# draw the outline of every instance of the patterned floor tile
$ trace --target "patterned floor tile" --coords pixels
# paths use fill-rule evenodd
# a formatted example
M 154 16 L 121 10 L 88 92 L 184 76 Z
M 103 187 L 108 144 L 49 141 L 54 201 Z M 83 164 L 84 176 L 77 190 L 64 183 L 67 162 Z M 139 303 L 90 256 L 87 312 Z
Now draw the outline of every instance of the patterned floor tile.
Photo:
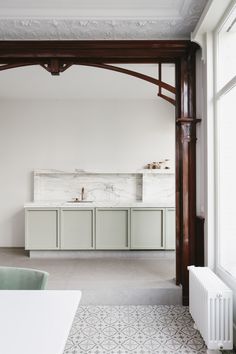
M 79 306 L 64 353 L 65 354 L 177 354 L 206 354 L 206 348 L 202 339 L 198 331 L 193 328 L 193 322 L 187 307 L 179 306 Z
M 177 354 L 206 354 L 206 348 L 202 339 L 198 331 L 193 328 L 193 322 L 187 307 L 179 306 L 80 306 L 75 317 L 68 341 L 65 349 L 64 354 Z M 234 352 L 230 351 L 225 353 L 231 354 Z

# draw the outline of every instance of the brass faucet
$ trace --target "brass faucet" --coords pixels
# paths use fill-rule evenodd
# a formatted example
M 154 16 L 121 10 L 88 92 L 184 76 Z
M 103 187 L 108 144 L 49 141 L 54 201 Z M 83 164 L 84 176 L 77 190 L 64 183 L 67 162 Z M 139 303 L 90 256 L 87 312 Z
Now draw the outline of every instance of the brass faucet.
M 83 202 L 84 198 L 84 191 L 85 191 L 84 187 L 82 187 L 81 192 L 81 199 Z

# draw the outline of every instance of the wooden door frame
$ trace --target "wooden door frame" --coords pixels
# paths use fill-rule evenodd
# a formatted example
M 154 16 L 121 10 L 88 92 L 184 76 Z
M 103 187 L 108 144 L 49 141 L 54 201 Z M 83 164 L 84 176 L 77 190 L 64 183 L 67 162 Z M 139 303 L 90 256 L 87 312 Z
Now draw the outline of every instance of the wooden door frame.
M 176 189 L 176 283 L 183 287 L 183 304 L 188 305 L 189 283 L 187 265 L 196 264 L 196 234 L 195 230 L 196 220 L 196 124 L 199 120 L 196 117 L 195 60 L 195 55 L 198 45 L 189 41 L 173 41 L 169 40 L 157 41 L 102 41 L 92 40 L 90 41 L 0 41 L 0 70 L 4 70 L 27 65 L 40 65 L 54 75 L 61 73 L 72 65 L 90 65 L 100 67 L 107 64 L 136 63 L 174 63 L 176 68 Z

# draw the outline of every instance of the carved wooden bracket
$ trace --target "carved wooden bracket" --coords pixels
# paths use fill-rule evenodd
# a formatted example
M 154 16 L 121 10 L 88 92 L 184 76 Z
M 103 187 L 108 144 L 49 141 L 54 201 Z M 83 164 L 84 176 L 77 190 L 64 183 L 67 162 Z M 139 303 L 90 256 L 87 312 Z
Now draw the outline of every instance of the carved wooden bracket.
M 41 66 L 53 75 L 59 75 L 73 65 L 73 63 L 61 63 L 61 61 L 60 60 L 55 58 L 56 59 L 51 59 L 49 63 L 45 64 L 41 64 Z
M 84 63 L 79 63 L 79 65 L 91 66 L 101 68 L 118 72 L 126 74 L 143 80 L 151 83 L 159 87 L 159 91 L 158 96 L 164 99 L 170 103 L 174 105 L 177 104 L 175 100 L 163 94 L 162 95 L 161 88 L 162 88 L 174 94 L 176 94 L 176 90 L 173 86 L 166 83 L 161 80 L 161 76 L 159 76 L 159 79 L 154 78 L 144 74 L 136 72 L 137 71 L 130 70 L 112 65 L 104 64 Z M 161 63 L 159 63 L 159 68 L 161 68 Z
M 157 95 L 167 101 L 175 106 L 176 106 L 176 100 L 168 96 L 163 94 L 162 92 L 162 88 L 164 88 L 163 86 L 159 85 L 158 95 L 157 93 Z M 158 66 L 158 77 L 160 82 L 162 82 L 162 63 L 159 63 Z M 171 92 L 173 91 L 168 90 Z M 176 93 L 176 89 L 175 92 L 173 93 Z

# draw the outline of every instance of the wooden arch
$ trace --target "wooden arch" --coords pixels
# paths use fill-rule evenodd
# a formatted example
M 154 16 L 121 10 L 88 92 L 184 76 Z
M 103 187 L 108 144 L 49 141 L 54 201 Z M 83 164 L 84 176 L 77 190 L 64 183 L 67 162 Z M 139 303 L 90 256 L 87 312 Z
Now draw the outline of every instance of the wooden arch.
M 174 94 L 176 93 L 176 89 L 171 85 L 162 81 L 161 79 L 162 75 L 162 67 L 161 63 L 158 63 L 159 67 L 159 79 L 154 78 L 149 76 L 135 71 L 112 65 L 101 63 L 84 63 L 79 61 L 75 61 L 65 63 L 65 62 L 57 58 L 53 58 L 47 63 L 43 63 L 39 62 L 39 63 L 32 62 L 8 64 L 0 64 L 0 71 L 11 69 L 19 67 L 23 67 L 35 65 L 39 65 L 49 72 L 53 75 L 59 75 L 69 68 L 73 65 L 87 66 L 99 68 L 113 71 L 122 73 L 131 76 L 135 77 L 153 84 L 159 87 L 158 96 L 162 98 L 170 103 L 174 105 L 176 104 L 176 100 L 166 95 L 162 94 L 162 88 Z
M 176 106 L 176 283 L 183 286 L 183 304 L 188 305 L 189 286 L 187 265 L 196 264 L 199 256 L 196 252 L 203 253 L 202 248 L 197 247 L 196 226 L 196 124 L 199 120 L 196 117 L 195 65 L 195 53 L 199 46 L 189 41 L 92 41 L 0 41 L 0 71 L 28 65 L 40 65 L 55 75 L 66 70 L 72 65 L 80 65 L 93 66 L 105 69 L 122 72 L 156 84 L 159 88 L 158 95 Z M 159 64 L 164 63 L 174 63 L 176 70 L 176 87 L 169 86 L 161 80 L 161 71 L 158 79 L 149 77 L 139 73 L 120 68 L 109 64 L 122 64 L 124 63 L 140 63 L 144 64 L 153 63 Z M 162 89 L 175 93 L 176 100 L 162 94 Z

